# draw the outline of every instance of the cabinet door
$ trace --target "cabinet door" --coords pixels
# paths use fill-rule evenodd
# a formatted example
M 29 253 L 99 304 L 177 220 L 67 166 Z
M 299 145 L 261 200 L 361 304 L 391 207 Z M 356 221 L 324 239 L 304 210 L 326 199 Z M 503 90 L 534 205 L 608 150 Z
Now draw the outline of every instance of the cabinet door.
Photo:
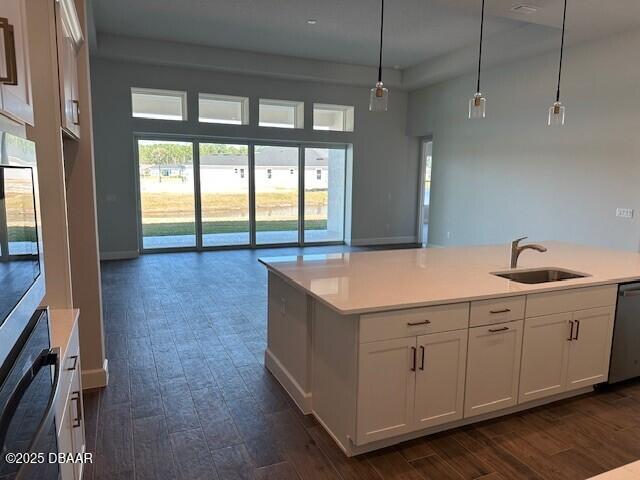
M 4 27 L 10 29 L 10 39 L 4 42 L 4 28 L 0 33 L 1 40 L 0 69 L 3 76 L 7 75 L 7 66 L 12 73 L 11 78 L 1 85 L 2 95 L 2 110 L 14 118 L 23 122 L 32 124 L 34 119 L 30 72 L 27 27 L 25 5 L 25 0 L 3 0 L 0 4 L 0 18 L 6 19 L 9 24 Z
M 525 402 L 561 393 L 565 388 L 569 346 L 570 327 L 573 313 L 556 314 L 525 319 L 523 342 L 522 362 L 520 377 L 519 403 Z
M 80 24 L 72 1 L 61 1 L 56 4 L 56 24 L 58 43 L 58 52 L 59 76 L 62 126 L 66 132 L 78 138 L 80 134 L 79 126 L 80 118 L 77 67 L 77 52 L 82 42 Z
M 58 450 L 60 453 L 73 454 L 72 431 L 71 422 L 72 414 L 70 410 L 72 410 L 71 402 L 68 399 L 62 414 L 62 418 L 58 419 L 58 434 L 57 438 L 58 442 Z M 60 469 L 60 480 L 74 480 L 75 476 L 74 464 L 70 462 L 59 463 Z
M 468 355 L 465 398 L 465 418 L 502 409 L 515 405 L 518 399 L 518 392 L 523 331 L 523 320 L 483 327 L 477 327 L 469 329 Z
M 69 409 L 72 438 L 73 451 L 74 455 L 85 452 L 86 447 L 84 425 L 84 418 L 82 392 L 80 381 L 79 367 L 73 377 L 71 385 L 69 401 Z M 82 470 L 83 464 L 79 462 L 74 464 L 75 476 L 78 479 L 82 478 Z
M 416 341 L 415 337 L 397 339 L 359 344 L 359 360 L 357 414 L 357 444 L 362 444 L 406 433 L 411 429 L 415 386 L 415 363 Z
M 615 307 L 604 307 L 574 312 L 573 319 L 575 326 L 573 339 L 569 344 L 569 359 L 567 379 L 567 390 L 577 389 L 606 381 L 608 373 L 613 329 L 613 322 L 615 311 Z
M 463 413 L 465 376 L 468 330 L 455 331 L 421 336 L 417 338 L 417 358 L 414 425 L 414 429 L 421 429 L 445 423 L 462 418 Z

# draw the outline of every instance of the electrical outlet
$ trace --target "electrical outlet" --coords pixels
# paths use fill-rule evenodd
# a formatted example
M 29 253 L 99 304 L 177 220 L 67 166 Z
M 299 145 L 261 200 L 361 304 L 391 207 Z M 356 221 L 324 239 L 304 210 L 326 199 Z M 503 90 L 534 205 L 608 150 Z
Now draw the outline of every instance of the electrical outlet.
M 629 208 L 617 208 L 616 211 L 616 217 L 627 218 L 633 218 L 633 209 Z

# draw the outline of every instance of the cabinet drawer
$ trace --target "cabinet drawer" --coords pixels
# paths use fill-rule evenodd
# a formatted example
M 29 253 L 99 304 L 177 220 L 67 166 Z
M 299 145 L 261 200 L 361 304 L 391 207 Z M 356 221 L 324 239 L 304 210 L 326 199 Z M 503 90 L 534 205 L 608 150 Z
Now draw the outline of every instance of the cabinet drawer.
M 71 335 L 64 358 L 61 360 L 60 384 L 60 392 L 56 408 L 56 416 L 61 419 L 74 374 L 80 374 L 79 340 L 78 333 L 77 322 Z
M 533 317 L 588 309 L 615 305 L 617 296 L 617 285 L 606 285 L 604 286 L 590 287 L 580 288 L 528 295 L 526 306 L 526 317 Z
M 516 297 L 510 297 L 475 301 L 471 302 L 470 311 L 470 327 L 487 325 L 523 319 L 525 312 L 525 296 L 518 296 Z
M 469 323 L 469 303 L 461 303 L 445 305 L 367 314 L 360 316 L 360 343 L 413 336 L 462 329 L 467 328 Z

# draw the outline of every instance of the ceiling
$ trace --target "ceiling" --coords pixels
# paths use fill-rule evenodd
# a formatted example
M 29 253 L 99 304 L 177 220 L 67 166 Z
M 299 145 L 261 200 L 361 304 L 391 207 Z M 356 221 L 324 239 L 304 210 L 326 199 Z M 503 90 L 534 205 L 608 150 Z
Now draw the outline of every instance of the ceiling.
M 164 41 L 358 65 L 373 66 L 377 64 L 378 33 L 380 13 L 379 0 L 92 0 L 96 33 Z M 390 68 L 405 69 L 437 60 L 465 48 L 478 48 L 480 0 L 386 0 L 384 65 Z M 563 0 L 487 0 L 486 36 L 488 40 L 508 42 L 521 37 L 523 45 L 509 45 L 515 55 L 520 49 L 527 54 L 555 46 L 558 38 L 548 38 L 561 25 Z M 567 27 L 567 41 L 573 43 L 640 26 L 640 0 L 569 0 Z M 510 11 L 518 3 L 537 7 L 538 11 L 529 15 Z M 307 19 L 317 19 L 316 25 L 308 25 Z M 517 35 L 525 29 L 527 35 Z

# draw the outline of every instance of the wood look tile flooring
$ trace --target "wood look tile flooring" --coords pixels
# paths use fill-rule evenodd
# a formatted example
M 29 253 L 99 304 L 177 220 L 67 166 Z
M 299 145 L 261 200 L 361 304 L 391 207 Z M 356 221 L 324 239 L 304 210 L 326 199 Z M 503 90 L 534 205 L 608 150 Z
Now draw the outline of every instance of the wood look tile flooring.
M 312 417 L 300 414 L 278 383 L 263 367 L 263 354 L 266 344 L 266 271 L 256 260 L 260 256 L 299 253 L 299 249 L 143 255 L 140 259 L 102 263 L 107 356 L 109 360 L 110 384 L 105 390 L 85 393 L 85 410 L 88 450 L 96 453 L 94 463 L 86 469 L 85 480 L 144 479 L 377 480 L 442 480 L 583 479 L 640 459 L 640 382 L 633 382 L 549 406 L 414 441 L 355 458 L 346 458 Z M 340 250 L 347 247 L 305 248 L 305 253 Z

